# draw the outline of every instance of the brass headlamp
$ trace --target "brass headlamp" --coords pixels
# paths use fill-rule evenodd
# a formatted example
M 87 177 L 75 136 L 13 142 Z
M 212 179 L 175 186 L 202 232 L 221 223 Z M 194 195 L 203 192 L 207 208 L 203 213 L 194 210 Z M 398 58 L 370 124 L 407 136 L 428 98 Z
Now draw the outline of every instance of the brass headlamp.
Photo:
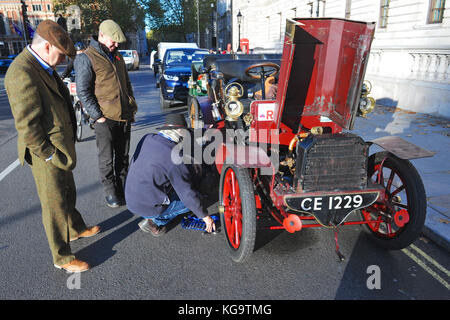
M 241 84 L 235 82 L 228 85 L 225 89 L 225 94 L 227 98 L 227 101 L 224 108 L 226 115 L 226 120 L 231 121 L 236 121 L 242 114 L 244 110 L 243 104 L 239 100 L 243 95 L 244 90 Z

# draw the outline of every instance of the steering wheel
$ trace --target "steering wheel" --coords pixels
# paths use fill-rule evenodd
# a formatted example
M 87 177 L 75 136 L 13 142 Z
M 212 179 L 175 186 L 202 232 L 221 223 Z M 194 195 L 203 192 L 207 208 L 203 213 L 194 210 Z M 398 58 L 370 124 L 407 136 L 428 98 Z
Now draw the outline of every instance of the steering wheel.
M 269 62 L 262 62 L 264 63 L 260 63 L 254 64 L 245 69 L 245 74 L 249 77 L 255 79 L 260 79 L 261 85 L 262 99 L 265 100 L 265 82 L 268 77 L 278 75 L 280 68 L 281 67 L 277 64 Z
M 254 64 L 245 69 L 245 73 L 248 77 L 256 79 L 266 78 L 270 76 L 275 76 L 279 73 L 280 67 L 279 65 L 274 63 L 268 62 L 262 62 L 264 63 L 260 63 Z

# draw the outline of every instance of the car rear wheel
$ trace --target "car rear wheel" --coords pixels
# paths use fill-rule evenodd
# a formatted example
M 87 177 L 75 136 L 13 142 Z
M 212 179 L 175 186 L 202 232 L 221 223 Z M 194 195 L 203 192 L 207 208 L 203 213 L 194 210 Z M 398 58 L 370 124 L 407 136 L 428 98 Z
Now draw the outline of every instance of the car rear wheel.
M 382 199 L 378 199 L 374 204 L 361 210 L 362 218 L 373 223 L 365 224 L 364 228 L 378 245 L 390 250 L 398 250 L 406 247 L 412 243 L 420 236 L 426 217 L 426 195 L 423 183 L 420 176 L 414 166 L 407 160 L 398 158 L 387 152 L 380 152 L 369 157 L 368 177 L 375 183 L 380 184 L 385 188 L 385 195 Z
M 203 128 L 204 124 L 202 117 L 201 112 L 198 101 L 195 97 L 191 97 L 188 101 L 189 101 L 189 124 L 191 128 L 196 129 Z
M 228 251 L 233 261 L 238 262 L 243 262 L 253 253 L 255 244 L 256 232 L 256 207 L 253 186 L 249 174 L 248 169 L 237 167 L 233 165 L 229 165 L 223 167 L 220 179 L 219 202 L 223 209 L 220 215 L 221 223 L 225 230 L 225 235 Z

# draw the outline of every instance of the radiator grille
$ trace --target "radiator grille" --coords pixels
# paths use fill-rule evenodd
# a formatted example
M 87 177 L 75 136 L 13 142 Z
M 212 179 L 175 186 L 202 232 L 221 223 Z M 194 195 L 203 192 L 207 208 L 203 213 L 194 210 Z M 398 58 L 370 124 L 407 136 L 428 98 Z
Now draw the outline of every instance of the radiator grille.
M 308 138 L 297 145 L 297 155 L 296 176 L 299 189 L 306 192 L 327 191 L 357 189 L 364 189 L 367 185 L 367 152 L 368 148 L 364 141 L 359 137 L 348 133 L 341 133 L 341 134 L 314 136 Z

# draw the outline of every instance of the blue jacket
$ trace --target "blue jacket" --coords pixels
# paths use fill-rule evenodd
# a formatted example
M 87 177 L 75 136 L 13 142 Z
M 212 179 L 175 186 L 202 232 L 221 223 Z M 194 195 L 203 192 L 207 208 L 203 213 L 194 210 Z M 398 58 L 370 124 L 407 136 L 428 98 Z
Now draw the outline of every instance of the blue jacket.
M 174 164 L 171 159 L 171 152 L 176 143 L 158 134 L 147 134 L 142 138 L 138 144 L 134 155 L 131 161 L 125 185 L 125 197 L 128 209 L 135 214 L 142 216 L 158 216 L 166 209 L 166 205 L 162 205 L 168 198 L 169 193 L 174 190 L 186 207 L 190 209 L 198 218 L 203 218 L 208 215 L 207 209 L 202 203 L 201 196 L 193 187 L 195 177 L 194 173 L 194 169 L 192 165 L 178 164 Z

